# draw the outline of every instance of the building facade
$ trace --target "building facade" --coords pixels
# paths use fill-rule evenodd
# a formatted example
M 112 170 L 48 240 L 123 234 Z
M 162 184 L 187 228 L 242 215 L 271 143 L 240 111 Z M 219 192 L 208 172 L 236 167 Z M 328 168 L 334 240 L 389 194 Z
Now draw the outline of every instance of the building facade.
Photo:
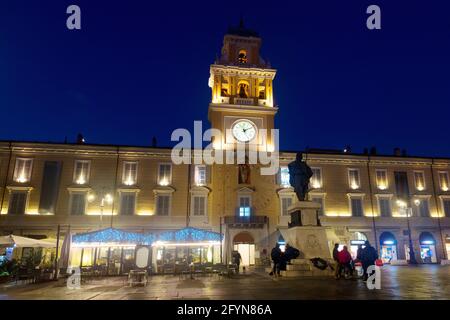
M 290 219 L 286 210 L 295 200 L 295 195 L 290 185 L 287 164 L 295 159 L 295 152 L 279 152 L 280 170 L 275 175 L 261 175 L 259 164 L 176 164 L 172 162 L 170 148 L 58 143 L 13 142 L 3 141 L 0 146 L 0 232 L 39 238 L 55 238 L 58 224 L 64 236 L 69 227 L 73 233 L 92 232 L 111 228 L 140 233 L 159 233 L 191 227 L 220 233 L 225 238 L 219 252 L 207 254 L 228 262 L 232 250 L 240 250 L 245 265 L 262 263 L 269 258 L 267 254 L 277 241 L 281 241 Z M 319 213 L 321 224 L 333 229 L 336 236 L 335 242 L 348 245 L 355 251 L 358 244 L 367 239 L 377 247 L 385 262 L 409 260 L 409 238 L 410 234 L 417 260 L 423 263 L 437 263 L 448 258 L 450 251 L 450 159 L 396 155 L 358 154 L 342 151 L 308 150 L 303 152 L 303 157 L 314 171 L 310 186 L 309 199 L 320 203 L 322 207 Z M 241 26 L 230 30 L 225 37 L 221 57 L 211 66 L 209 84 L 213 93 L 208 112 L 211 127 L 220 130 L 221 135 L 214 137 L 213 144 L 215 150 L 233 150 L 240 144 L 254 144 L 257 150 L 274 151 L 276 141 L 263 131 L 274 129 L 274 118 L 279 109 L 274 105 L 273 82 L 276 72 L 260 55 L 261 40 L 257 34 Z M 76 260 L 83 264 L 83 257 Z

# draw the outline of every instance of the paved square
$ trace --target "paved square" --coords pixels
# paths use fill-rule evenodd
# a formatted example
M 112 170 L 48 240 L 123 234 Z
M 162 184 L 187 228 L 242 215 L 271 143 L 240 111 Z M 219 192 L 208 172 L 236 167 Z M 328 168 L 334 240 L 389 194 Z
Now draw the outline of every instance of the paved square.
M 82 285 L 81 289 L 68 289 L 63 282 L 55 282 L 17 286 L 4 285 L 0 287 L 0 299 L 43 299 L 47 300 L 60 299 L 115 299 L 119 300 L 134 299 L 269 299 L 399 299 L 450 299 L 450 266 L 426 265 L 419 266 L 386 266 L 382 267 L 381 290 L 368 290 L 365 283 L 360 280 L 337 280 L 330 278 L 273 278 L 261 271 L 257 270 L 231 278 L 225 278 L 202 276 L 192 280 L 170 275 L 151 277 L 147 287 L 131 287 L 127 286 L 125 277 L 113 277 L 94 280 Z

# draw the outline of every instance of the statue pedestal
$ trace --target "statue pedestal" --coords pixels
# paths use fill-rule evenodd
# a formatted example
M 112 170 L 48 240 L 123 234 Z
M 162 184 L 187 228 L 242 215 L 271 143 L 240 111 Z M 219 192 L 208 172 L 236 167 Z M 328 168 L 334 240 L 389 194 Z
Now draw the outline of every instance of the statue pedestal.
M 320 208 L 320 204 L 309 201 L 300 201 L 293 204 L 288 210 L 291 215 L 291 222 L 284 234 L 285 241 L 300 251 L 300 256 L 292 262 L 292 265 L 287 267 L 287 271 L 284 272 L 284 275 L 289 277 L 294 276 L 317 276 L 321 275 L 328 276 L 334 275 L 331 269 L 322 270 L 315 268 L 309 260 L 313 258 L 321 258 L 333 264 L 331 247 L 334 246 L 332 242 L 336 237 L 332 229 L 321 226 L 318 216 L 318 211 Z
M 289 227 L 304 226 L 320 226 L 320 221 L 318 217 L 318 211 L 322 206 L 318 203 L 310 201 L 298 201 L 292 205 L 288 208 L 288 212 L 291 217 L 291 222 Z

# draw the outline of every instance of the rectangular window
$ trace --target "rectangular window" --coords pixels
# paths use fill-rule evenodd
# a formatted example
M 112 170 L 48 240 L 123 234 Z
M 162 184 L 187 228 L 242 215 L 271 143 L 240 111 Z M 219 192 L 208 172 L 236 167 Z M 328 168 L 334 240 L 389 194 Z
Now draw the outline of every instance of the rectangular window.
M 376 180 L 377 188 L 380 190 L 384 190 L 388 188 L 387 170 L 381 169 L 376 169 Z
M 28 192 L 26 191 L 13 191 L 10 195 L 8 211 L 8 214 L 14 214 L 21 215 L 25 214 L 27 198 L 28 196 Z
M 444 171 L 440 171 L 439 174 L 439 181 L 440 187 L 442 191 L 448 191 L 449 189 L 449 179 L 448 172 Z
M 423 217 L 428 217 L 430 216 L 429 207 L 429 200 L 427 199 L 420 199 L 420 202 L 418 206 L 414 206 L 416 207 L 416 216 Z
M 317 203 L 321 205 L 320 209 L 319 210 L 319 216 L 325 215 L 324 214 L 324 198 L 321 196 L 311 196 L 311 201 Z
M 195 183 L 197 186 L 201 186 L 206 185 L 206 166 L 204 165 L 196 165 L 195 168 Z
M 395 171 L 397 172 L 394 172 L 395 181 L 395 185 L 397 198 L 406 201 L 409 197 L 409 187 L 407 173 L 405 172 L 401 172 Z
M 239 198 L 239 216 L 250 216 L 251 212 L 251 200 L 250 196 L 242 196 L 240 197 Z
M 123 167 L 122 182 L 124 185 L 131 186 L 136 184 L 137 182 L 137 175 L 138 163 L 136 162 L 128 162 L 128 161 L 123 163 Z
M 425 190 L 425 181 L 424 172 L 422 171 L 414 171 L 414 176 L 415 186 L 416 190 L 420 191 Z
M 159 164 L 158 175 L 158 184 L 162 186 L 167 186 L 171 184 L 172 183 L 171 178 L 172 178 L 171 173 L 171 164 Z
M 73 182 L 80 185 L 87 184 L 89 181 L 90 165 L 90 161 L 88 160 L 76 160 L 75 163 L 74 167 Z
M 136 202 L 136 193 L 134 192 L 122 192 L 120 195 L 120 215 L 133 215 L 135 214 Z
M 280 168 L 280 185 L 285 187 L 289 187 L 290 185 L 290 180 L 289 171 L 288 167 L 284 166 Z
M 350 200 L 351 210 L 352 216 L 357 217 L 362 217 L 363 215 L 363 201 L 362 197 L 351 197 Z
M 17 158 L 14 172 L 13 180 L 16 182 L 21 183 L 26 183 L 30 181 L 31 177 L 31 174 L 33 159 Z
M 391 205 L 391 201 L 390 198 L 386 197 L 379 197 L 378 200 L 379 212 L 381 217 L 391 217 L 392 213 Z
M 348 169 L 348 171 L 349 187 L 352 189 L 359 189 L 360 187 L 360 180 L 359 169 Z
M 450 217 L 450 199 L 443 199 L 442 202 L 443 210 L 446 217 Z
M 313 175 L 311 178 L 311 187 L 315 189 L 318 189 L 322 187 L 322 173 L 321 168 L 311 168 L 313 173 Z
M 72 193 L 70 202 L 71 200 L 70 214 L 73 215 L 84 215 L 86 210 L 86 193 L 80 193 Z
M 206 213 L 206 196 L 193 196 L 193 215 L 196 216 L 204 216 Z
M 170 201 L 170 195 L 158 195 L 157 198 L 156 211 L 157 215 L 162 216 L 167 216 L 169 215 Z
M 288 216 L 288 209 L 292 204 L 292 197 L 281 197 L 281 215 L 284 216 Z
M 61 163 L 56 161 L 46 161 L 44 165 L 44 169 L 42 182 L 39 206 L 39 213 L 44 214 L 53 214 L 55 213 L 60 181 Z

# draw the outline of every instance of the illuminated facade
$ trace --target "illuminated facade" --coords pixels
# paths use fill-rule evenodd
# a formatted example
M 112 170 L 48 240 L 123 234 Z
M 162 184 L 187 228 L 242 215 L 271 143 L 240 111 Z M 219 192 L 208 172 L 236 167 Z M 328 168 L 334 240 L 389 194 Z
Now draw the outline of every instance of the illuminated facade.
M 205 247 L 203 256 L 212 261 L 222 260 L 229 261 L 231 250 L 240 250 L 246 264 L 261 264 L 288 225 L 287 208 L 295 201 L 286 167 L 296 156 L 291 152 L 280 152 L 280 170 L 277 175 L 265 176 L 260 174 L 259 165 L 249 165 L 243 179 L 239 165 L 224 164 L 220 165 L 174 165 L 171 161 L 171 148 L 161 148 L 107 145 L 10 142 L 0 142 L 0 233 L 30 236 L 55 237 L 58 224 L 65 233 L 69 225 L 73 233 L 92 232 L 110 227 L 132 233 L 131 238 L 140 233 L 156 238 L 165 232 L 191 227 L 222 234 L 224 240 L 220 252 Z M 339 243 L 354 246 L 367 238 L 377 246 L 386 262 L 407 260 L 408 231 L 406 216 L 408 212 L 415 252 L 419 262 L 438 262 L 448 258 L 450 247 L 450 160 L 396 155 L 357 154 L 337 151 L 309 150 L 303 154 L 314 173 L 311 183 L 310 200 L 322 203 L 320 218 L 323 225 L 334 229 Z M 241 26 L 233 29 L 225 36 L 221 57 L 211 66 L 209 84 L 212 91 L 212 99 L 208 109 L 211 126 L 227 133 L 213 143 L 216 150 L 235 149 L 237 142 L 255 143 L 259 150 L 273 151 L 273 143 L 270 136 L 261 135 L 262 129 L 272 129 L 278 108 L 274 105 L 273 86 L 276 71 L 260 57 L 261 38 L 254 32 Z M 132 259 L 132 246 L 127 241 L 121 254 Z M 86 253 L 77 259 L 89 264 L 91 260 Z M 403 202 L 413 210 L 402 208 Z M 111 231 L 106 236 L 118 234 Z M 155 250 L 156 260 L 160 252 Z

